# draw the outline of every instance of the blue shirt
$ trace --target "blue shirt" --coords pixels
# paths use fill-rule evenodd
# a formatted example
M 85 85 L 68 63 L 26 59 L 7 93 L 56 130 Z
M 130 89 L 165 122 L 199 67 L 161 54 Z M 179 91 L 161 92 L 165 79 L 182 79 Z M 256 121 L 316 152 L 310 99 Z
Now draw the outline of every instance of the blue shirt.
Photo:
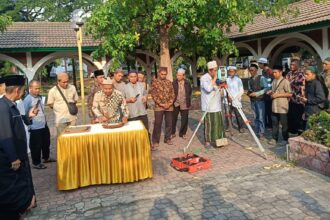
M 46 124 L 46 118 L 43 104 L 41 96 L 34 96 L 30 94 L 26 96 L 23 102 L 24 102 L 24 107 L 28 116 L 28 112 L 32 109 L 30 108 L 34 108 L 38 101 L 39 99 L 40 101 L 38 107 L 39 112 L 38 113 L 35 117 L 32 118 L 32 123 L 29 127 L 30 130 L 35 130 L 45 128 Z
M 212 83 L 212 77 L 207 73 L 203 75 L 200 80 L 201 82 L 201 107 L 202 111 L 213 112 L 220 112 L 221 110 L 221 98 L 220 93 L 216 85 L 212 86 L 211 81 Z

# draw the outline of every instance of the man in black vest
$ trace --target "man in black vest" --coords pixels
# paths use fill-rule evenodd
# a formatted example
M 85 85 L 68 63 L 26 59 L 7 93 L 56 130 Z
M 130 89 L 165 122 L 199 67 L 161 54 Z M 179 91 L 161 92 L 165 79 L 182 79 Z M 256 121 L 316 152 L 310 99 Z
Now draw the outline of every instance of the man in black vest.
M 0 100 L 0 113 L 1 111 L 0 124 L 1 129 L 0 136 L 0 215 L 0 219 L 18 219 L 23 218 L 27 210 L 28 210 L 35 206 L 35 195 L 27 151 L 27 142 L 25 129 L 23 123 L 30 124 L 30 119 L 38 114 L 38 110 L 35 108 L 31 109 L 28 114 L 30 118 L 21 115 L 17 107 L 15 102 L 23 97 L 25 80 L 23 76 L 17 75 L 11 75 L 4 78 L 6 86 L 6 93 Z
M 176 131 L 176 126 L 179 112 L 181 115 L 181 127 L 179 133 L 179 137 L 185 139 L 188 126 L 188 118 L 189 110 L 191 103 L 191 99 L 192 89 L 189 80 L 185 79 L 185 71 L 183 68 L 179 68 L 177 72 L 177 79 L 173 82 L 173 86 L 175 95 L 174 104 L 173 118 L 172 129 L 172 133 L 171 137 L 173 138 L 177 135 L 175 135 Z
M 249 71 L 251 75 L 251 77 L 248 82 L 248 94 L 247 94 L 250 98 L 251 103 L 251 107 L 255 114 L 255 118 L 254 123 L 256 129 L 256 133 L 259 138 L 264 138 L 265 126 L 265 107 L 264 96 L 268 89 L 267 81 L 264 76 L 260 75 L 257 74 L 258 68 L 259 67 L 255 64 L 251 64 L 249 68 Z

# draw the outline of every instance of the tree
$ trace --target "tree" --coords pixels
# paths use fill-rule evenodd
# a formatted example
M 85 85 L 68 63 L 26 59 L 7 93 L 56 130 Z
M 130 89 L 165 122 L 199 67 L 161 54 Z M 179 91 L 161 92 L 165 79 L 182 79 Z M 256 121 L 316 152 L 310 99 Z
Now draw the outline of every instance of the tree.
M 11 18 L 7 16 L 3 15 L 0 15 L 0 32 L 4 32 L 5 31 L 7 26 L 11 23 Z
M 73 10 L 78 9 L 83 9 L 87 15 L 92 11 L 95 6 L 102 3 L 102 0 L 63 0 L 59 1 L 49 0 L 0 0 L 0 14 L 4 14 L 11 17 L 15 21 L 25 21 L 29 22 L 38 21 L 69 21 L 71 18 L 71 14 Z
M 102 43 L 97 52 L 96 56 L 107 54 L 122 60 L 126 54 L 132 52 L 137 48 L 141 48 L 160 53 L 160 65 L 168 67 L 169 71 L 168 77 L 172 78 L 171 64 L 170 59 L 170 49 L 181 49 L 195 57 L 199 52 L 207 52 L 209 57 L 225 52 L 227 53 L 235 50 L 233 43 L 227 39 L 225 33 L 231 26 L 235 25 L 242 29 L 247 23 L 252 21 L 253 17 L 258 13 L 263 13 L 267 15 L 278 16 L 285 14 L 289 11 L 287 6 L 290 0 L 257 0 L 253 1 L 249 0 L 143 0 L 109 0 L 102 5 L 96 8 L 87 23 L 88 32 L 97 39 L 103 39 Z

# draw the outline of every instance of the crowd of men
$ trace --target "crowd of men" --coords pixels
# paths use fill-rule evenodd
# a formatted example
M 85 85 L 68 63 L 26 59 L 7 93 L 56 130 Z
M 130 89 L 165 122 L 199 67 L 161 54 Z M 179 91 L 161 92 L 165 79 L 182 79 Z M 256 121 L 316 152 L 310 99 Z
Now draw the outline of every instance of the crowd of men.
M 69 77 L 67 73 L 60 73 L 57 77 L 57 84 L 49 90 L 47 104 L 40 94 L 40 82 L 33 80 L 29 83 L 29 93 L 23 100 L 25 80 L 23 76 L 17 75 L 10 75 L 0 79 L 0 125 L 1 129 L 0 138 L 0 219 L 18 219 L 24 217 L 26 211 L 36 206 L 36 202 L 27 150 L 31 150 L 32 167 L 36 169 L 46 169 L 45 163 L 57 161 L 50 157 L 50 134 L 45 111 L 45 103 L 54 111 L 57 135 L 61 134 L 67 126 L 76 124 L 77 118 L 76 104 L 78 100 L 78 95 L 75 87 L 69 84 Z M 163 121 L 165 121 L 164 143 L 172 146 L 176 133 L 178 115 L 181 114 L 181 126 L 178 133 L 179 138 L 186 139 L 192 92 L 191 84 L 185 76 L 185 69 L 179 68 L 176 74 L 176 79 L 172 82 L 167 79 L 168 72 L 166 67 L 160 67 L 157 76 L 153 81 L 150 88 L 146 85 L 144 74 L 135 70 L 129 71 L 127 76 L 128 82 L 123 81 L 124 71 L 116 70 L 112 79 L 106 76 L 102 70 L 94 70 L 94 84 L 90 91 L 88 98 L 88 113 L 91 123 L 121 123 L 125 124 L 129 121 L 140 120 L 149 132 L 149 124 L 147 112 L 148 93 L 154 101 L 154 121 L 153 132 L 150 136 L 151 150 L 157 150 L 160 140 Z M 319 74 L 315 66 L 306 66 L 301 69 L 299 60 L 292 60 L 289 73 L 283 77 L 283 66 L 275 65 L 270 69 L 267 58 L 262 58 L 249 66 L 250 77 L 248 81 L 248 88 L 247 95 L 250 99 L 252 109 L 255 115 L 254 124 L 256 134 L 260 139 L 264 139 L 265 129 L 272 128 L 272 139 L 268 140 L 268 144 L 276 144 L 279 140 L 279 125 L 281 125 L 282 137 L 285 142 L 289 139 L 289 132 L 294 135 L 299 134 L 306 129 L 306 121 L 312 114 L 317 114 L 322 110 L 329 110 L 330 72 L 330 57 L 323 60 L 323 73 Z M 236 66 L 228 66 L 228 76 L 226 80 L 227 95 L 225 95 L 217 76 L 218 66 L 216 61 L 209 61 L 207 65 L 208 72 L 203 75 L 200 80 L 201 98 L 201 110 L 206 113 L 204 123 L 205 148 L 217 147 L 217 141 L 225 138 L 225 133 L 228 123 L 224 123 L 222 111 L 223 104 L 229 107 L 229 113 L 224 117 L 236 118 L 238 132 L 245 133 L 245 124 L 237 109 L 243 107 L 241 102 L 244 91 L 242 81 L 237 74 Z M 262 69 L 262 74 L 258 74 L 258 69 Z M 222 95 L 227 98 L 223 103 Z

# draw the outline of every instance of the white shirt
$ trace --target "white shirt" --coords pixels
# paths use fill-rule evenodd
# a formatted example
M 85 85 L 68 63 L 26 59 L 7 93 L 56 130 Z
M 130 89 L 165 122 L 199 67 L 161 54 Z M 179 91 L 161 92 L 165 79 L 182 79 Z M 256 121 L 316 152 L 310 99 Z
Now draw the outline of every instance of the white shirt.
M 232 99 L 236 101 L 237 103 L 238 105 L 239 103 L 241 108 L 241 96 L 243 95 L 244 91 L 242 80 L 237 76 L 231 77 L 232 76 L 228 77 L 226 81 L 228 86 L 228 90 L 230 94 L 231 92 L 232 98 Z
M 202 111 L 211 112 L 220 112 L 221 110 L 221 96 L 216 85 L 212 86 L 211 84 L 212 78 L 209 74 L 210 73 L 207 73 L 202 76 L 200 80 L 201 84 L 201 107 Z

